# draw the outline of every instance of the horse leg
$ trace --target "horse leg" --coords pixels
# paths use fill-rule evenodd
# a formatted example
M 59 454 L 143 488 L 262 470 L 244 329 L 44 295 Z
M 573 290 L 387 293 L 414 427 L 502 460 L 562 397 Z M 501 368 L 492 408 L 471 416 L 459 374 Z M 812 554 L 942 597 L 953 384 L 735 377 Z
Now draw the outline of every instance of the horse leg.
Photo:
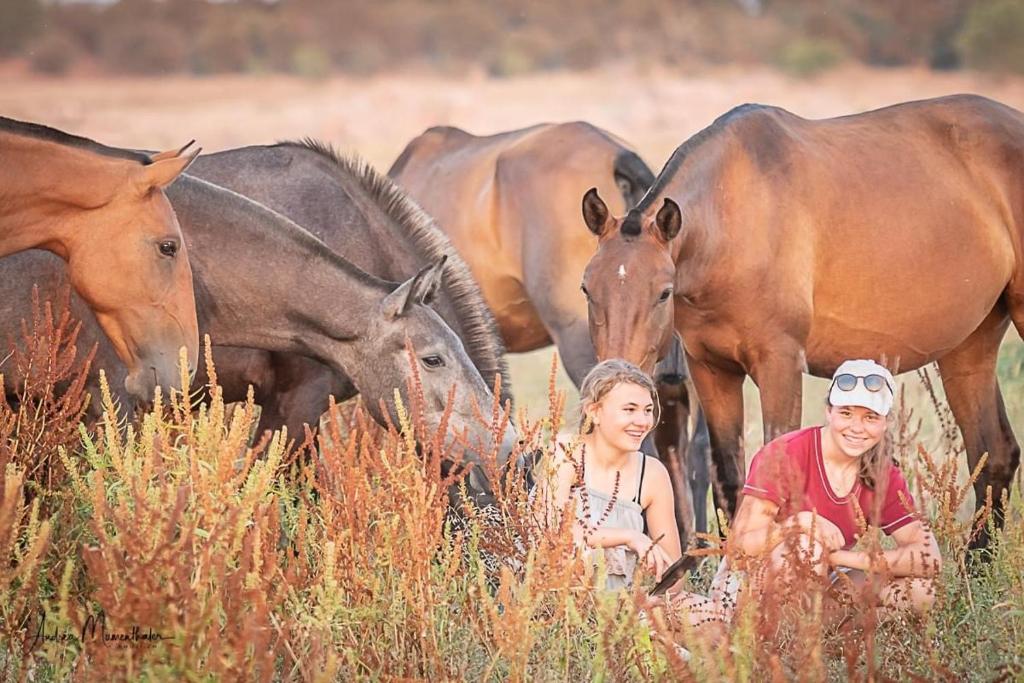
M 328 396 L 333 394 L 338 401 L 346 400 L 356 393 L 350 382 L 319 362 L 305 357 L 292 354 L 274 353 L 272 359 L 275 381 L 274 391 L 267 393 L 264 403 L 258 433 L 263 434 L 265 430 L 277 430 L 286 426 L 290 437 L 300 442 L 304 439 L 305 425 L 316 431 L 319 425 L 320 418 L 329 408 Z
M 669 354 L 657 364 L 654 374 L 661 405 L 661 418 L 654 432 L 654 441 L 660 458 L 668 470 L 674 493 L 676 523 L 680 534 L 681 547 L 687 547 L 687 540 L 693 538 L 694 528 L 694 512 L 686 466 L 689 441 L 690 398 L 686 381 L 688 374 L 679 335 L 674 333 Z
M 709 433 L 706 417 L 702 406 L 698 403 L 697 408 L 693 439 L 690 443 L 687 455 L 688 470 L 690 475 L 691 499 L 693 503 L 695 531 L 704 533 L 708 532 L 707 503 L 707 495 L 710 484 L 710 463 L 711 449 Z
M 694 509 L 687 470 L 688 426 L 690 416 L 689 399 L 685 382 L 668 383 L 658 381 L 658 388 L 661 407 L 661 418 L 654 432 L 654 440 L 659 458 L 665 465 L 669 473 L 674 495 L 676 521 L 682 548 L 686 548 L 688 540 L 693 538 L 695 528 L 694 521 Z
M 802 348 L 791 347 L 789 351 L 774 349 L 763 356 L 764 360 L 755 364 L 750 373 L 758 387 L 761 400 L 764 440 L 765 444 L 778 436 L 800 427 L 802 408 L 802 374 L 806 369 L 805 357 Z
M 687 353 L 687 362 L 700 404 L 706 415 L 711 447 L 714 488 L 713 492 L 716 508 L 724 510 L 731 520 L 736 511 L 739 492 L 745 477 L 745 460 L 742 446 L 743 422 L 743 399 L 742 388 L 745 375 L 696 361 Z
M 999 528 L 1003 522 L 1002 495 L 1007 490 L 1020 461 L 1020 447 L 1010 427 L 997 379 L 996 366 L 998 350 L 1009 321 L 1004 311 L 996 310 L 991 313 L 977 330 L 962 343 L 938 361 L 939 370 L 950 408 L 963 436 L 969 467 L 973 470 L 984 453 L 989 453 L 986 465 L 975 482 L 976 508 L 982 507 L 986 499 L 987 489 L 991 487 L 994 519 Z M 972 549 L 987 547 L 989 540 L 987 532 L 984 528 L 971 544 Z

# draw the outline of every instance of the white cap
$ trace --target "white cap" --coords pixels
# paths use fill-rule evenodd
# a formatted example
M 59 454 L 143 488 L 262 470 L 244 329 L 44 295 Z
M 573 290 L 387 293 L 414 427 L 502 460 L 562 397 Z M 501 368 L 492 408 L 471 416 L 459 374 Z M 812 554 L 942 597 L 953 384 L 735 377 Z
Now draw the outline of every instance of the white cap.
M 891 373 L 883 366 L 873 361 L 861 359 L 862 360 L 847 360 L 838 367 L 833 375 L 833 382 L 829 395 L 829 403 L 834 406 L 858 406 L 867 408 L 883 416 L 889 415 L 894 399 L 892 391 L 895 386 L 895 382 Z M 858 380 L 854 388 L 848 391 L 842 390 L 834 381 L 836 377 L 843 374 L 848 374 L 856 376 Z M 885 385 L 878 391 L 869 391 L 865 386 L 863 378 L 869 375 L 881 375 L 885 380 Z

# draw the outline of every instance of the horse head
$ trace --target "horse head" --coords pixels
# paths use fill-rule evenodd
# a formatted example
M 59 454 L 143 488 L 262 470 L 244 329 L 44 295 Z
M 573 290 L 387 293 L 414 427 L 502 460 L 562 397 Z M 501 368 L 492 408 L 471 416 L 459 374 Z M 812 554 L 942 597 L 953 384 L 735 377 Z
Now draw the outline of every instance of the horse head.
M 623 217 L 613 217 L 594 187 L 585 194 L 582 205 L 584 220 L 589 230 L 599 238 L 599 247 L 585 269 L 581 288 L 587 300 L 589 326 L 598 359 L 622 358 L 635 364 L 651 374 L 657 361 L 668 353 L 673 335 L 673 303 L 675 267 L 668 244 L 679 231 L 681 214 L 675 202 L 667 198 L 655 216 L 645 216 L 637 209 L 632 209 Z

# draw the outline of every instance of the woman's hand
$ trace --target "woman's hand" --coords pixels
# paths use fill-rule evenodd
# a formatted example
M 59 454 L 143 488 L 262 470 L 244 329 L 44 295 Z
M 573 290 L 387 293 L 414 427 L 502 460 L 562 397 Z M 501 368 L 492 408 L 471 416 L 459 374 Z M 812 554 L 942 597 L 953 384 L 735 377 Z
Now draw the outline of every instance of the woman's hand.
M 816 540 L 829 552 L 840 550 L 845 544 L 845 538 L 837 526 L 827 519 L 810 511 L 802 511 L 789 518 L 791 520 L 790 524 L 810 534 L 813 527 Z
M 667 553 L 647 535 L 638 531 L 630 539 L 628 547 L 636 553 L 641 561 L 645 563 L 647 569 L 655 574 L 655 580 L 660 581 L 663 573 L 671 563 Z
M 833 567 L 843 567 L 853 569 L 867 570 L 870 564 L 870 560 L 865 553 L 839 549 L 829 553 L 828 558 L 829 564 Z

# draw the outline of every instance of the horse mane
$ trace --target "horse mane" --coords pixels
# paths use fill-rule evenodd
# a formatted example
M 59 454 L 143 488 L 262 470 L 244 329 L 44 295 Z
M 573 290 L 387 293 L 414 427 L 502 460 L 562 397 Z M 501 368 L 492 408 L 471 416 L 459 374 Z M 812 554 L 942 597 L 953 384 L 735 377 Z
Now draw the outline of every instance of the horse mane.
M 143 165 L 147 165 L 151 163 L 150 157 L 139 152 L 121 148 L 110 147 L 81 136 L 73 135 L 44 125 L 16 120 L 0 116 L 0 131 L 88 151 L 104 156 L 138 162 Z
M 500 373 L 503 396 L 511 397 L 511 385 L 505 358 L 505 349 L 493 316 L 485 302 L 479 287 L 468 266 L 432 217 L 423 210 L 408 194 L 389 177 L 379 172 L 364 159 L 355 154 L 341 155 L 331 144 L 312 138 L 305 138 L 299 141 L 285 141 L 277 144 L 307 149 L 329 160 L 346 176 L 352 178 L 371 200 L 408 235 L 410 244 L 429 262 L 436 262 L 443 256 L 447 256 L 443 272 L 445 286 L 467 337 L 464 341 L 471 356 L 485 367 L 480 367 L 488 384 L 495 373 Z
M 765 105 L 747 103 L 734 108 L 716 118 L 712 123 L 689 138 L 675 150 L 637 207 L 641 213 L 646 211 L 660 194 L 667 183 L 672 179 L 689 156 L 706 142 L 714 138 L 733 121 L 741 118 L 750 113 L 773 109 Z

